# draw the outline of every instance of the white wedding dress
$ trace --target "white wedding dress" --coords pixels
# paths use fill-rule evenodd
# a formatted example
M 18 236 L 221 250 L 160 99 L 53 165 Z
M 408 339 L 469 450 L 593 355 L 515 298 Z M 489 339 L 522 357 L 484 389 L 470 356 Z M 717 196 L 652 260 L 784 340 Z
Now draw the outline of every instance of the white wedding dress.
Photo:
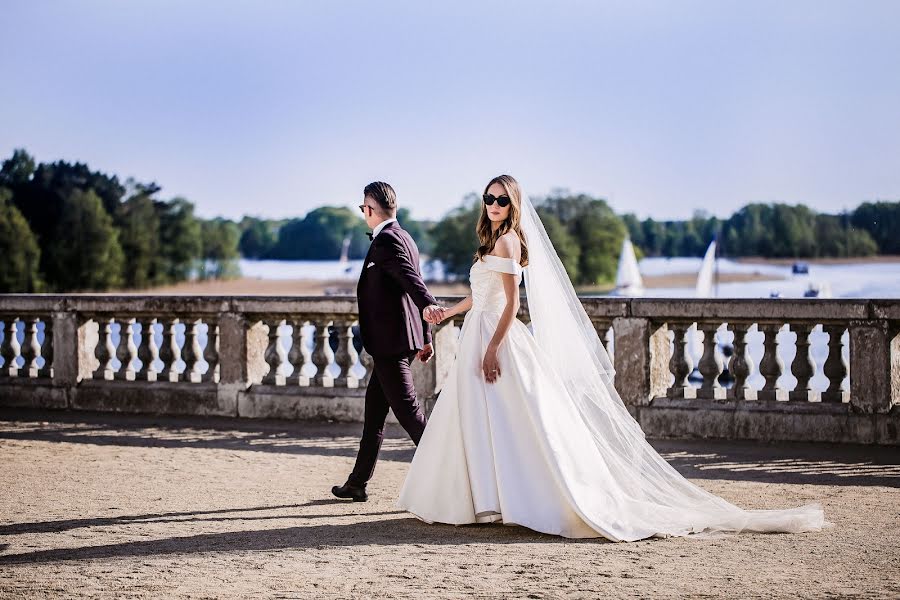
M 521 280 L 523 269 L 512 259 L 489 255 L 471 267 L 472 308 L 465 317 L 460 333 L 458 351 L 417 449 L 397 504 L 425 521 L 459 525 L 497 521 L 570 538 L 604 537 L 616 541 L 631 541 L 649 537 L 748 530 L 795 532 L 821 529 L 825 520 L 818 504 L 783 510 L 743 510 L 689 482 L 653 450 L 615 392 L 598 385 L 590 386 L 594 404 L 578 398 L 566 384 L 584 376 L 562 373 L 568 364 L 580 369 L 593 367 L 584 362 L 589 352 L 580 346 L 581 337 L 571 332 L 559 348 L 542 347 L 537 331 L 541 299 L 529 289 L 529 302 L 535 333 L 515 318 L 497 354 L 502 373 L 493 385 L 485 381 L 481 366 L 486 348 L 495 331 L 506 302 L 501 273 L 511 273 Z M 541 255 L 536 241 L 540 232 L 533 221 L 525 233 L 529 238 L 530 270 L 558 257 Z M 548 306 L 566 300 L 561 297 L 548 302 Z M 548 345 L 555 338 L 544 332 Z

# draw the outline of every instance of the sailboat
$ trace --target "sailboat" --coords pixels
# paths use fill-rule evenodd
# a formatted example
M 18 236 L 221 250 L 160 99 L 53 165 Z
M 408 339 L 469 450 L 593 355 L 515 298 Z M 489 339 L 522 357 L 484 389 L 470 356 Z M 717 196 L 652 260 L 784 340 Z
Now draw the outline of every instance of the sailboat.
M 704 255 L 698 275 L 695 292 L 695 298 L 707 298 L 717 296 L 715 285 L 717 279 L 716 264 L 717 242 L 715 237 L 708 247 Z M 698 383 L 702 382 L 703 378 L 698 369 L 698 361 L 703 352 L 702 334 L 697 330 L 696 324 L 692 324 L 687 333 L 688 352 L 692 358 L 694 369 L 688 379 Z M 717 341 L 718 351 L 727 357 L 731 355 L 732 348 Z M 720 382 L 724 383 L 729 380 L 730 376 L 726 369 L 723 374 L 724 378 L 720 377 Z
M 342 247 L 341 254 L 339 259 L 339 263 L 344 273 L 348 273 L 353 269 L 349 264 L 349 249 L 351 241 L 350 235 L 348 233 L 345 237 L 342 243 Z
M 644 293 L 644 284 L 639 269 L 633 245 L 630 239 L 626 237 L 623 242 L 619 258 L 616 281 L 616 287 L 613 294 L 619 296 L 642 296 Z
M 695 296 L 698 298 L 707 298 L 713 295 L 714 272 L 716 264 L 716 258 L 717 242 L 713 238 L 705 253 L 697 279 Z

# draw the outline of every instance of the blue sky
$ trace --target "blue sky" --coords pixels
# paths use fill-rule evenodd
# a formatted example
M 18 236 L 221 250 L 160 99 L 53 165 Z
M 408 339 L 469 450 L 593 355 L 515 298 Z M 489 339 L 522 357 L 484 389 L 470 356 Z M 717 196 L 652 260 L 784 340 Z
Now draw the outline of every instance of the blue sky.
M 163 197 L 182 195 L 194 202 L 200 215 L 294 217 L 322 204 L 356 205 L 364 185 L 375 178 L 391 182 L 416 218 L 438 218 L 497 173 L 510 172 L 535 196 L 559 187 L 606 197 L 616 210 L 660 219 L 689 217 L 697 208 L 724 216 L 747 202 L 803 202 L 821 211 L 838 211 L 872 199 L 900 199 L 900 1 L 824 1 L 420 2 L 249 2 L 1 0 L 0 157 L 23 146 L 39 160 L 81 160 L 96 169 L 163 185 Z

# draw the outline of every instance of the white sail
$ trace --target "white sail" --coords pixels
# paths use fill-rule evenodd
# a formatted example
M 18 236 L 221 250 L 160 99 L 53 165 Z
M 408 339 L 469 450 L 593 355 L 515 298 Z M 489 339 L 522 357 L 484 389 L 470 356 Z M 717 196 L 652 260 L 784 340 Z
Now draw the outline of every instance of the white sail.
M 696 297 L 701 298 L 707 298 L 712 295 L 713 279 L 715 263 L 716 247 L 716 242 L 714 239 L 710 244 L 704 256 L 698 276 L 696 287 Z
M 639 296 L 644 294 L 644 285 L 642 280 L 633 246 L 629 238 L 626 238 L 623 243 L 619 259 L 616 281 L 616 294 L 624 296 Z
M 348 262 L 349 249 L 351 241 L 349 234 L 344 239 L 342 245 L 341 255 L 339 260 L 342 265 L 346 265 Z
M 698 275 L 695 294 L 697 298 L 707 298 L 711 296 L 713 291 L 713 280 L 716 256 L 716 242 L 714 239 L 707 249 L 702 262 Z M 703 350 L 703 334 L 697 330 L 696 324 L 692 324 L 686 334 L 687 346 L 687 351 L 691 357 L 694 368 L 693 376 L 699 376 L 697 369 L 698 362 Z

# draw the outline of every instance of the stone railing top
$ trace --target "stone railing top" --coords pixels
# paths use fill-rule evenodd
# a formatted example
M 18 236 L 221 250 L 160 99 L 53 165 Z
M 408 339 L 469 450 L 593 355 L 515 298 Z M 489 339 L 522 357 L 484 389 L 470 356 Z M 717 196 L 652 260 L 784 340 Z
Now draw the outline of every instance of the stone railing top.
M 19 315 L 38 315 L 53 312 L 76 312 L 88 315 L 118 313 L 134 316 L 167 314 L 208 315 L 229 312 L 257 315 L 298 314 L 341 315 L 356 314 L 358 310 L 355 296 L 284 296 L 216 295 L 205 296 L 161 295 L 74 294 L 66 295 L 38 294 L 0 294 L 0 312 Z M 724 299 L 583 297 L 583 303 L 589 317 L 600 320 L 621 317 L 644 318 L 654 320 L 674 319 L 681 320 L 716 320 L 769 321 L 814 320 L 818 322 L 855 320 L 900 320 L 900 299 Z M 463 296 L 440 296 L 440 300 L 447 305 L 457 301 Z M 527 300 L 523 295 L 520 316 L 528 316 Z

